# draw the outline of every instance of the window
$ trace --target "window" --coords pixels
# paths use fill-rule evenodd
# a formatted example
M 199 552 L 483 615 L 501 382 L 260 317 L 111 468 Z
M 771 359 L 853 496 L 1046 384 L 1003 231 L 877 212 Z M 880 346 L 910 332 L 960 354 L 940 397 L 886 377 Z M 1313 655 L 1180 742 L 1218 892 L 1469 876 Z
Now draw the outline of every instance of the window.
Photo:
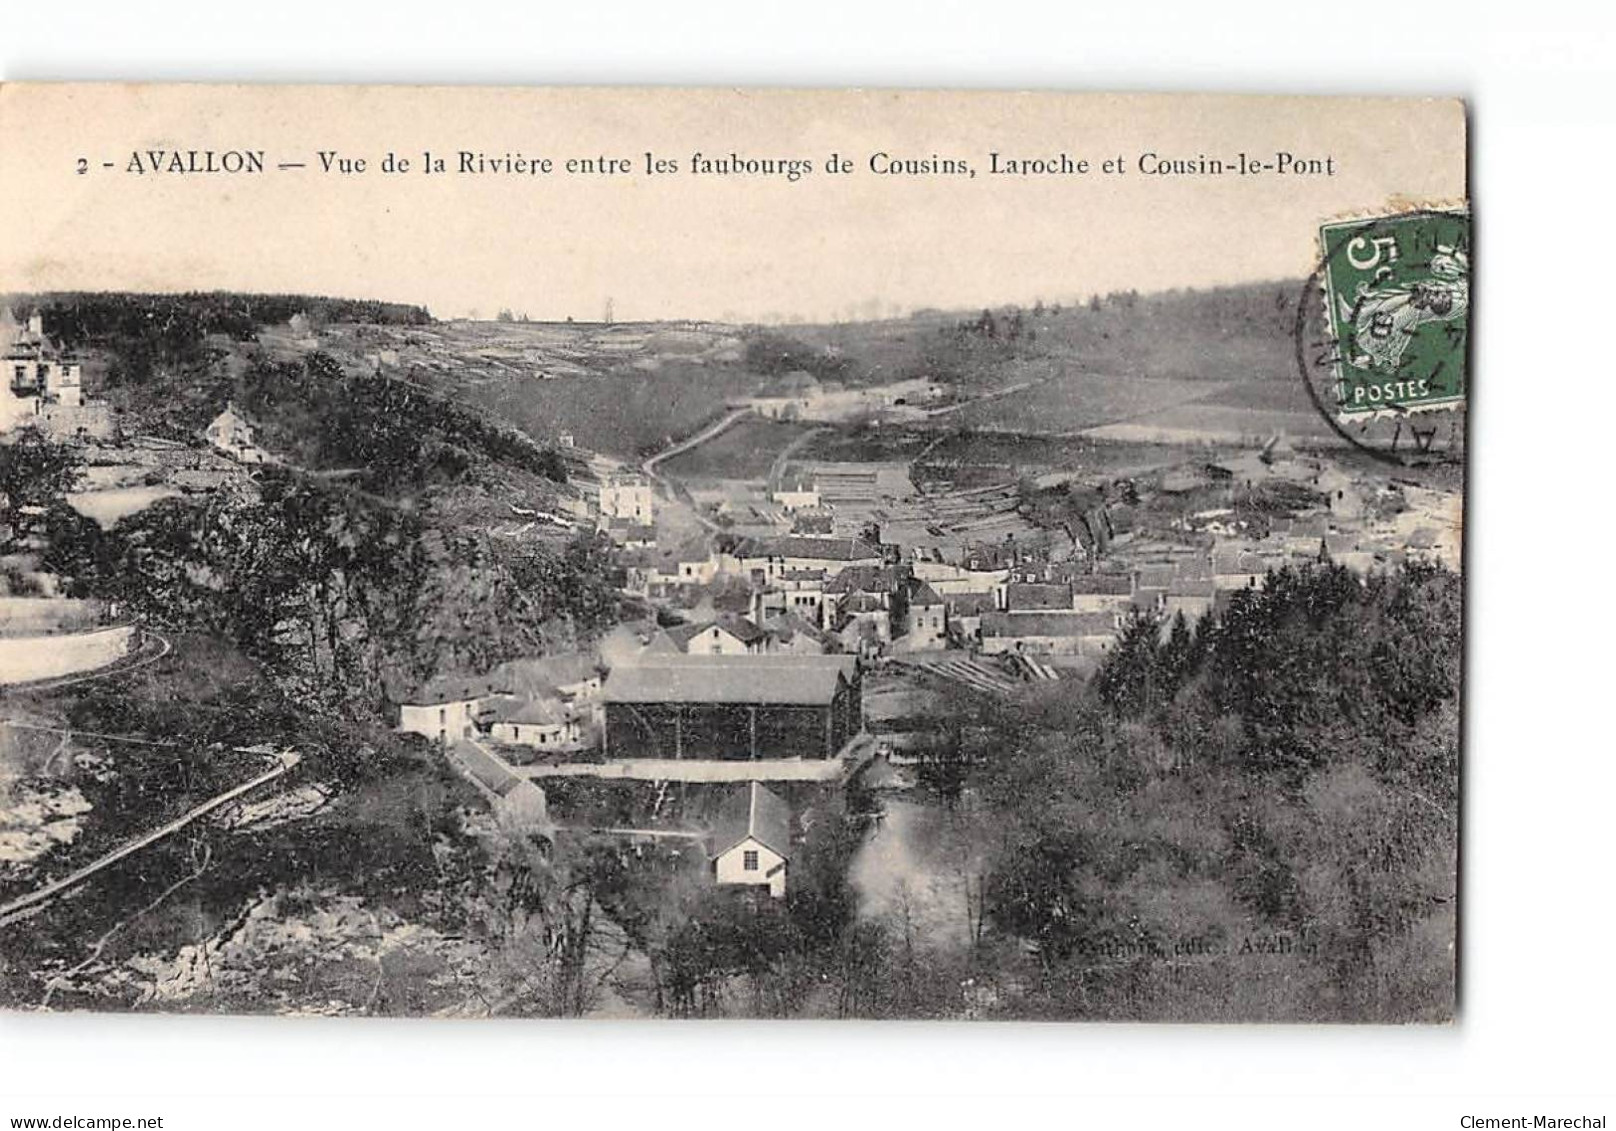
M 757 850 L 745 850 L 743 853 L 743 870 L 748 871 L 757 871 L 759 868 L 759 854 Z
M 446 708 L 440 708 L 439 713 L 439 719 L 440 727 L 446 724 Z
M 520 727 L 513 725 L 512 730 L 513 741 L 520 741 Z

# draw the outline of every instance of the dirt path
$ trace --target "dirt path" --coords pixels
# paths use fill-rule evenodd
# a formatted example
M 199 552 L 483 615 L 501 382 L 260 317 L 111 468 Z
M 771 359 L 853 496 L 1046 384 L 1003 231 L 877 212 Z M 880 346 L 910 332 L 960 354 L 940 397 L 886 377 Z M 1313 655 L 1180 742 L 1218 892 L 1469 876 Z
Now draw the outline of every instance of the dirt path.
M 666 448 L 645 460 L 642 465 L 642 469 L 648 477 L 661 481 L 663 477 L 656 470 L 657 465 L 673 457 L 684 453 L 717 436 L 743 418 L 752 414 L 750 407 L 732 410 L 713 424 L 693 435 Z

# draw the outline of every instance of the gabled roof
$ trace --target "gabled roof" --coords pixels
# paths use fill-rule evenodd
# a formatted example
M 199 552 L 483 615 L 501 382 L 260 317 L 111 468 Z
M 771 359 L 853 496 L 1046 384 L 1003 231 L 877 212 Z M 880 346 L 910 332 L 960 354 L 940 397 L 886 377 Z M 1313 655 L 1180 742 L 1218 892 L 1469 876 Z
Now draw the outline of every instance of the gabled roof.
M 798 535 L 746 538 L 735 548 L 734 555 L 740 558 L 760 558 L 777 557 L 849 562 L 881 558 L 881 550 L 857 538 Z
M 494 713 L 493 721 L 520 725 L 557 725 L 565 722 L 565 716 L 558 703 L 553 700 L 512 697 L 497 704 Z
M 840 612 L 848 614 L 873 613 L 887 611 L 887 606 L 881 597 L 872 593 L 860 592 L 854 594 L 841 603 Z
M 982 633 L 984 637 L 1007 638 L 1042 637 L 1082 637 L 1110 635 L 1117 631 L 1113 616 L 1108 613 L 1088 613 L 1045 611 L 1023 613 L 991 612 L 983 614 Z
M 554 695 L 557 688 L 584 682 L 601 674 L 600 664 L 592 654 L 578 652 L 566 652 L 543 656 L 508 661 L 494 669 L 494 676 L 510 685 L 510 690 L 532 697 L 545 694 Z
M 726 612 L 719 615 L 708 627 L 717 627 L 746 644 L 753 644 L 766 638 L 768 634 L 749 618 L 733 613 Z
M 726 800 L 716 817 L 709 850 L 709 858 L 715 858 L 749 839 L 756 841 L 782 858 L 789 858 L 790 842 L 791 810 L 785 801 L 757 782 L 753 782 Z
M 738 656 L 641 654 L 630 664 L 615 667 L 605 684 L 604 697 L 607 704 L 648 703 L 827 705 L 833 702 L 840 686 L 856 677 L 857 667 L 854 657 L 792 654 Z
M 790 611 L 767 618 L 762 628 L 781 642 L 788 642 L 797 635 L 805 635 L 824 646 L 829 644 L 831 638 L 819 628 L 795 612 Z
M 509 693 L 513 688 L 509 677 L 496 672 L 485 675 L 466 673 L 445 673 L 429 678 L 403 700 L 404 704 L 414 706 L 443 704 L 478 699 L 500 693 Z
M 909 601 L 911 605 L 929 606 L 942 605 L 944 601 L 937 591 L 926 582 L 916 579 L 909 579 Z
M 829 594 L 874 593 L 890 593 L 898 587 L 901 575 L 897 568 L 884 565 L 851 565 L 843 568 L 826 584 L 825 591 Z

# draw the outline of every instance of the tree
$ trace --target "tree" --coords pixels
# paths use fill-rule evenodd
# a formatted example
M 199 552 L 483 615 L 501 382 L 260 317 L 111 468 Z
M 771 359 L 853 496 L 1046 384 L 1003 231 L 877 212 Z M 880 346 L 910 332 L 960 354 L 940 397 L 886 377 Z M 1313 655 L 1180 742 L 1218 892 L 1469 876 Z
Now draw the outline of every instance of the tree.
M 8 442 L 0 445 L 0 524 L 6 528 L 7 545 L 13 545 L 23 534 L 29 518 L 24 512 L 26 508 L 47 508 L 56 503 L 76 487 L 82 474 L 83 458 L 76 448 L 54 441 L 38 428 L 31 426 L 22 429 Z

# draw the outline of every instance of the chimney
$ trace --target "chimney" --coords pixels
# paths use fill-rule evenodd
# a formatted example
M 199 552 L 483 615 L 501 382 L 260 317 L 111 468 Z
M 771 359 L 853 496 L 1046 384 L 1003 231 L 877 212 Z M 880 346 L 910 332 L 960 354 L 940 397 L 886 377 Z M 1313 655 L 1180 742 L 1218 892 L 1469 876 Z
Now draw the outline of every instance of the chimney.
M 43 337 L 43 319 L 41 313 L 35 312 L 30 316 L 28 326 L 30 334 L 36 337 Z

